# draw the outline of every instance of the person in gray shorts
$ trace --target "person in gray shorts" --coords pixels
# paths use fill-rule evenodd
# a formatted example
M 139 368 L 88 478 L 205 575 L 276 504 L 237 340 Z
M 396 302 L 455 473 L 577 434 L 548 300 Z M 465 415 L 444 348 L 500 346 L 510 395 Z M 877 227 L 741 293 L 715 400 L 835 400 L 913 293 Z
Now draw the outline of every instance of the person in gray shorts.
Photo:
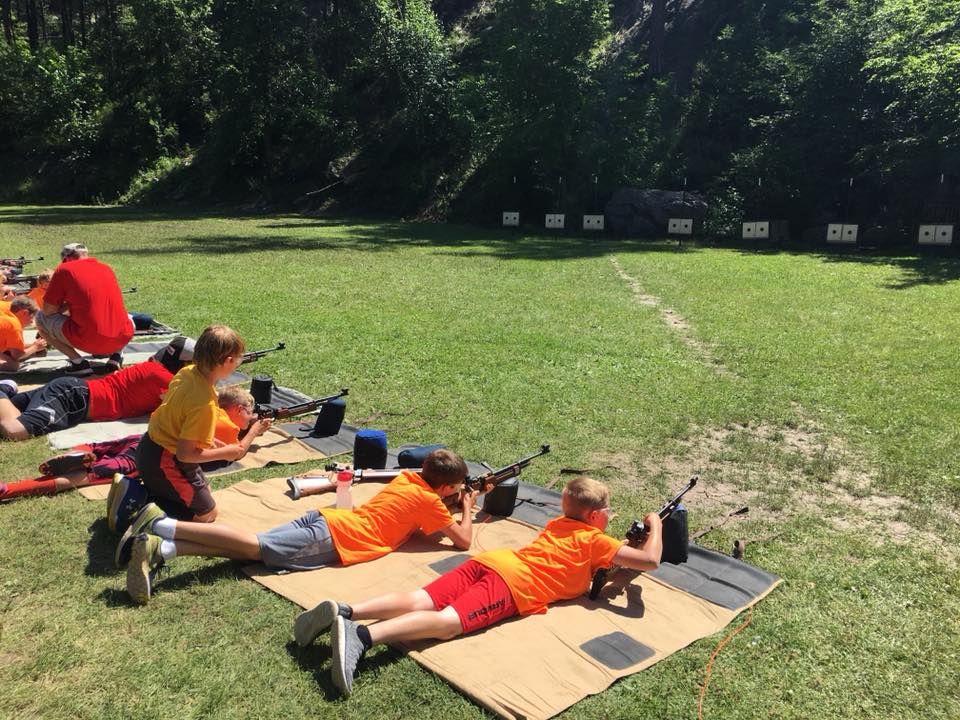
M 478 491 L 462 492 L 460 499 L 461 518 L 456 522 L 442 499 L 460 492 L 467 475 L 466 465 L 460 457 L 445 449 L 438 449 L 427 455 L 422 471 L 398 470 L 398 475 L 372 499 L 359 508 L 310 510 L 300 518 L 262 533 L 245 532 L 221 523 L 199 523 L 173 519 L 153 503 L 146 505 L 132 522 L 117 546 L 115 559 L 119 567 L 127 567 L 127 590 L 136 603 L 145 604 L 151 598 L 153 578 L 163 564 L 177 556 L 190 555 L 262 562 L 273 570 L 309 570 L 333 564 L 345 565 L 372 560 L 396 549 L 416 530 L 428 534 L 440 532 L 452 540 L 456 549 L 467 550 L 472 542 L 472 510 Z

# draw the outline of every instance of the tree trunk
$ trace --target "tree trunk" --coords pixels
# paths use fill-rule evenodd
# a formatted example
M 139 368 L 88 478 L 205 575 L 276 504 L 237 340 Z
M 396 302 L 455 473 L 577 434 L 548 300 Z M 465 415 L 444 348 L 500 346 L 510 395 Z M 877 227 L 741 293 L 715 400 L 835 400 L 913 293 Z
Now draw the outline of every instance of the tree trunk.
M 73 8 L 71 0 L 60 0 L 60 15 L 62 38 L 64 48 L 74 44 L 73 27 Z
M 2 0 L 2 20 L 4 36 L 6 43 L 12 45 L 14 41 L 14 29 L 11 11 L 11 0 Z
M 663 64 L 662 60 L 665 30 L 666 0 L 652 0 L 651 29 L 649 48 L 649 64 L 651 75 L 659 78 L 663 70 Z
M 26 8 L 27 30 L 28 40 L 31 51 L 36 52 L 39 48 L 39 39 L 38 10 L 36 0 L 26 0 Z
M 82 47 L 86 47 L 86 13 L 85 0 L 79 0 L 79 20 L 80 44 Z

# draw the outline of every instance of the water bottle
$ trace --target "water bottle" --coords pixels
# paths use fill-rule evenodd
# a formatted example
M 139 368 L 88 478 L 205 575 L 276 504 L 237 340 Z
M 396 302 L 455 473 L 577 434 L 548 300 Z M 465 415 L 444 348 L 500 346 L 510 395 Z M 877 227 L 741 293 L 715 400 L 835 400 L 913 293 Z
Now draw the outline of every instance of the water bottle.
M 336 507 L 339 509 L 353 509 L 351 488 L 353 475 L 352 471 L 342 471 L 337 474 L 336 501 Z

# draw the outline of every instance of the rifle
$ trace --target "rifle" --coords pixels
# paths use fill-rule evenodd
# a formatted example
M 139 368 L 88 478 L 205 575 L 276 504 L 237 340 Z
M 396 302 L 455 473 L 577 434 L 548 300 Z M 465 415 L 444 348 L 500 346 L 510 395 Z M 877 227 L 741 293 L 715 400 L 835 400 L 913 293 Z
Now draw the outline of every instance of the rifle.
M 30 290 L 39 286 L 39 275 L 18 275 L 20 276 L 10 277 L 5 280 L 5 284 L 10 285 L 28 284 Z
M 254 411 L 258 419 L 264 419 L 283 420 L 305 414 L 311 413 L 317 410 L 323 405 L 333 400 L 343 396 L 348 395 L 348 388 L 342 388 L 338 393 L 282 408 L 275 408 L 269 405 L 259 405 L 255 406 Z
M 43 256 L 35 258 L 28 258 L 21 256 L 18 258 L 0 258 L 0 265 L 10 267 L 18 268 L 22 269 L 25 264 L 44 260 Z
M 121 294 L 132 294 L 137 292 L 137 287 L 133 287 L 121 290 Z
M 287 483 L 293 493 L 294 499 L 310 495 L 319 494 L 336 488 L 336 475 L 343 472 L 350 472 L 354 483 L 365 481 L 371 482 L 391 480 L 404 471 L 421 473 L 423 468 L 401 468 L 387 469 L 355 468 L 351 466 L 334 462 L 325 466 L 326 475 L 288 478 Z M 492 470 L 475 478 L 466 477 L 463 488 L 482 488 L 489 484 L 495 485 L 519 474 L 533 459 L 550 452 L 550 445 L 543 445 L 540 451 L 497 470 Z M 455 508 L 460 505 L 462 494 L 457 493 L 444 499 L 446 505 Z
M 690 478 L 687 486 L 662 506 L 658 513 L 661 520 L 666 520 L 677 508 L 682 497 L 697 484 L 699 477 L 695 475 Z M 639 546 L 645 541 L 650 528 L 642 521 L 634 520 L 626 534 L 627 545 L 634 548 Z M 600 568 L 595 573 L 591 585 L 589 596 L 592 601 L 596 599 L 607 580 L 608 574 L 617 572 L 620 568 L 616 565 L 609 568 Z
M 245 364 L 250 362 L 254 362 L 269 353 L 285 349 L 285 343 L 279 342 L 275 347 L 262 350 L 246 352 L 242 357 L 243 358 L 241 364 Z
M 473 478 L 468 477 L 465 481 L 461 492 L 444 498 L 445 504 L 450 508 L 456 508 L 460 506 L 464 492 L 481 491 L 488 485 L 495 487 L 504 481 L 517 476 L 534 459 L 550 452 L 550 444 L 542 444 L 540 450 L 511 464 L 495 470 L 485 465 L 489 471 Z

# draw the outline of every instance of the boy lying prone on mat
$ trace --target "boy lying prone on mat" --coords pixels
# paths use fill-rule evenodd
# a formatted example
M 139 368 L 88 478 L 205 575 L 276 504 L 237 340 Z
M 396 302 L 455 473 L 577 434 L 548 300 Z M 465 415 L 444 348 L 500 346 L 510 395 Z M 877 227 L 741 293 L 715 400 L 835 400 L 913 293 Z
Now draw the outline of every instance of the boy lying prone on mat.
M 564 515 L 552 520 L 532 543 L 518 550 L 504 549 L 481 553 L 421 589 L 411 592 L 386 594 L 353 606 L 327 599 L 295 619 L 294 636 L 300 646 L 309 645 L 322 632 L 332 627 L 332 681 L 345 696 L 350 695 L 358 662 L 373 645 L 424 639 L 445 640 L 480 629 L 514 616 L 547 612 L 547 606 L 554 601 L 574 598 L 588 591 L 594 571 L 614 563 L 640 571 L 658 568 L 662 552 L 661 521 L 656 512 L 644 517 L 650 531 L 642 545 L 636 549 L 604 533 L 611 513 L 607 486 L 583 476 L 568 483 L 561 496 Z M 373 625 L 359 625 L 355 620 L 381 620 Z
M 12 440 L 24 440 L 73 427 L 83 422 L 111 421 L 137 417 L 150 413 L 160 405 L 162 396 L 175 374 L 186 364 L 192 361 L 194 346 L 193 339 L 179 336 L 159 351 L 149 360 L 120 370 L 101 378 L 89 379 L 67 376 L 57 378 L 43 386 L 26 392 L 20 392 L 12 380 L 0 381 L 0 436 Z
M 467 475 L 467 466 L 460 457 L 444 448 L 429 453 L 423 464 L 422 472 L 403 471 L 367 503 L 356 509 L 325 508 L 310 511 L 297 520 L 258 534 L 243 531 L 218 523 L 208 524 L 174 520 L 153 504 L 147 505 L 133 521 L 116 548 L 117 566 L 127 566 L 127 591 L 136 603 L 144 604 L 151 598 L 154 574 L 165 563 L 180 554 L 263 562 L 271 569 L 308 570 L 334 564 L 349 565 L 376 559 L 399 548 L 417 529 L 427 535 L 440 531 L 460 549 L 469 549 L 472 541 L 472 510 L 478 491 L 463 493 L 461 520 L 455 523 L 442 498 L 458 493 Z

